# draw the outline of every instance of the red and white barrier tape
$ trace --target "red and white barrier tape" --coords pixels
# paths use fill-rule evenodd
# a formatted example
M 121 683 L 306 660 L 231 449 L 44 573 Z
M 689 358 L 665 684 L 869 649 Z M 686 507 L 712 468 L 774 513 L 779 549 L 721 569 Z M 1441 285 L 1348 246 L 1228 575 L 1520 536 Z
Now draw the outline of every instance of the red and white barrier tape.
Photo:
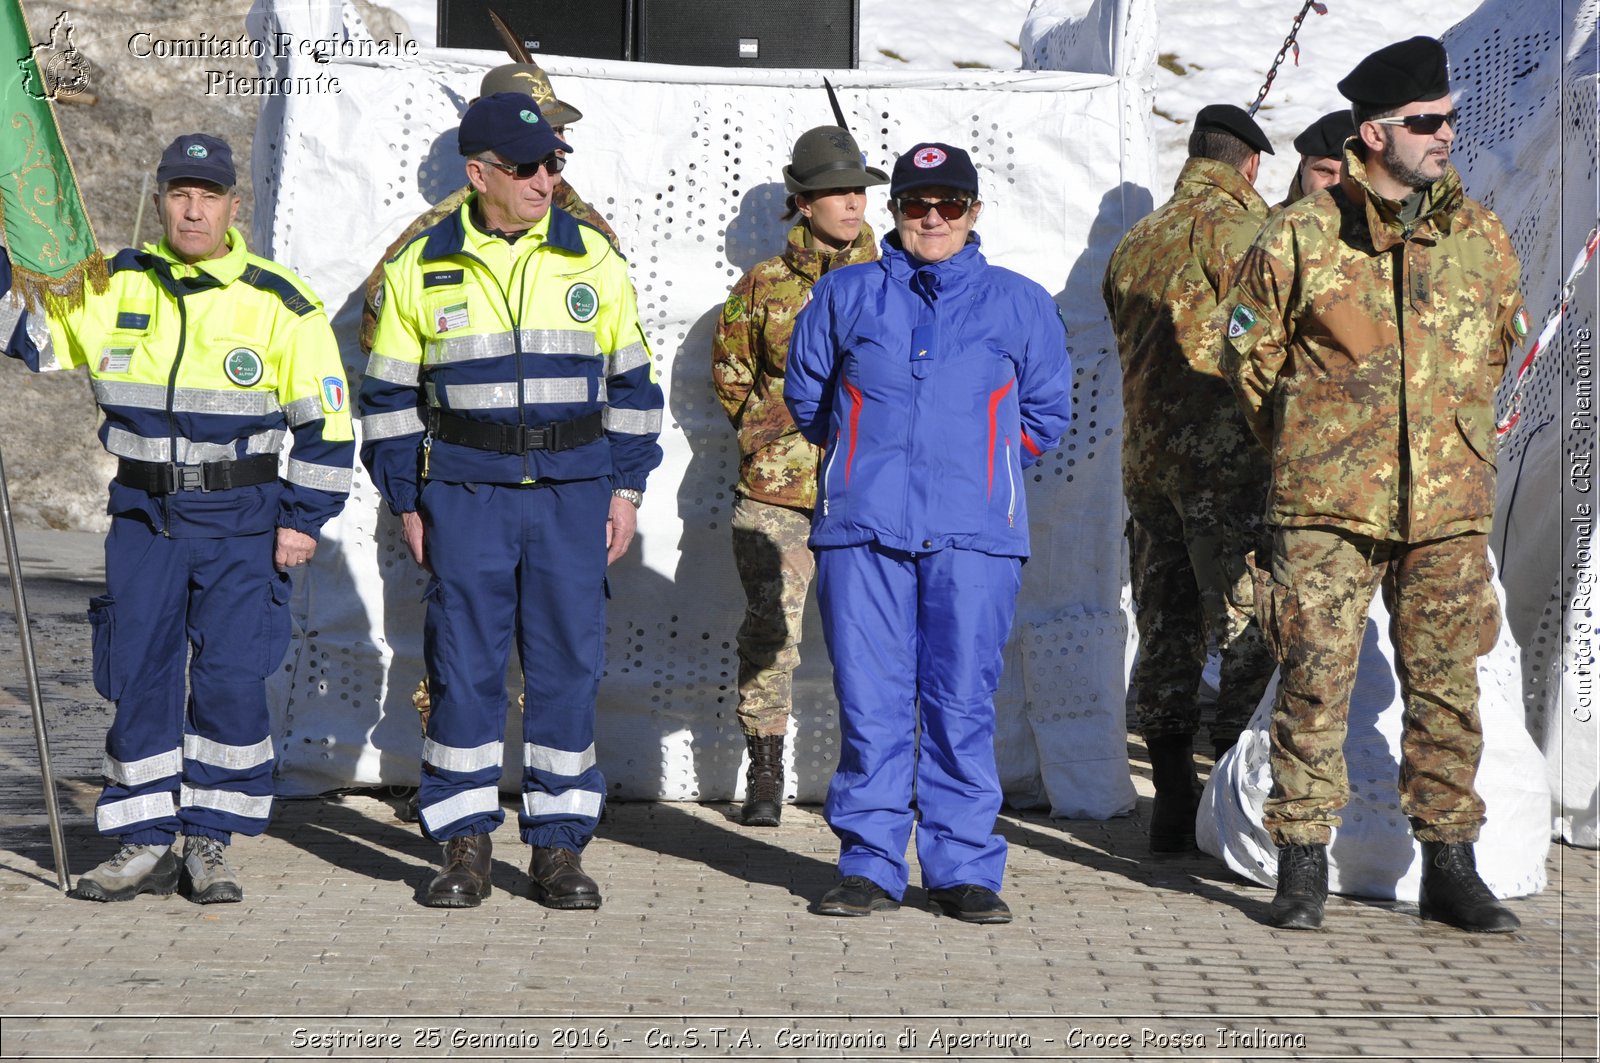
M 1553 338 L 1570 304 L 1578 278 L 1594 257 L 1600 245 L 1600 224 L 1590 232 L 1583 248 L 1575 257 L 1561 291 L 1561 301 L 1520 364 L 1510 400 L 1508 415 L 1496 425 L 1497 435 L 1504 437 L 1519 420 L 1524 386 L 1537 357 Z

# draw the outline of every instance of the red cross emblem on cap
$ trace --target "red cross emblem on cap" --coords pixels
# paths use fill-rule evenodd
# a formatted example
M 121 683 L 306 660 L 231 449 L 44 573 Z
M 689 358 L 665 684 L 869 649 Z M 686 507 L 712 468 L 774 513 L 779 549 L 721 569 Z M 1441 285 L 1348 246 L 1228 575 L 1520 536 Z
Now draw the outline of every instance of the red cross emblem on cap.
M 937 148 L 929 147 L 918 154 L 914 159 L 914 163 L 918 168 L 929 169 L 937 167 L 946 161 L 948 155 L 942 150 Z

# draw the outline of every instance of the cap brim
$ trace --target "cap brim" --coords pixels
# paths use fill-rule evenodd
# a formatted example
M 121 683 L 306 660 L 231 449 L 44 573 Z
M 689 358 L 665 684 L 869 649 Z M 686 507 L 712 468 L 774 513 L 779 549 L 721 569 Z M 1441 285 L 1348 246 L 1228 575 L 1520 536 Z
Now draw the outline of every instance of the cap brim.
M 582 112 L 573 106 L 558 99 L 548 110 L 541 109 L 542 116 L 552 125 L 568 125 L 579 121 L 582 117 Z
M 889 183 L 889 175 L 880 169 L 872 167 L 828 171 L 802 183 L 794 178 L 791 165 L 783 168 L 785 189 L 790 194 L 853 188 L 861 188 L 881 185 Z

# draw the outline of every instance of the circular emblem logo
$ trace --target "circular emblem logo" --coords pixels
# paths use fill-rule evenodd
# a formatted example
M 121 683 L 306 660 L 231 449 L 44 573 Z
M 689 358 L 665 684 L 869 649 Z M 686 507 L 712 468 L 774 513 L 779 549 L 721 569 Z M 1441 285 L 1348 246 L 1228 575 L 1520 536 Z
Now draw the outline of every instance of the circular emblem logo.
M 918 153 L 913 160 L 915 167 L 923 169 L 931 169 L 942 165 L 947 159 L 947 154 L 941 149 L 930 147 Z
M 261 356 L 249 348 L 241 347 L 232 350 L 226 355 L 223 368 L 228 380 L 241 387 L 251 387 L 262 379 L 264 369 Z
M 574 320 L 585 324 L 596 316 L 598 309 L 598 297 L 594 288 L 586 283 L 578 283 L 571 286 L 566 294 L 566 307 Z
M 193 144 L 188 147 L 186 152 L 188 156 L 198 159 L 207 157 L 208 153 L 207 149 L 203 145 L 197 144 Z
M 375 292 L 372 301 L 374 310 L 381 311 L 385 302 L 385 293 L 386 289 L 384 284 L 380 283 Z
M 525 123 L 532 124 L 537 124 L 540 119 L 538 112 L 525 109 L 520 112 L 520 117 Z

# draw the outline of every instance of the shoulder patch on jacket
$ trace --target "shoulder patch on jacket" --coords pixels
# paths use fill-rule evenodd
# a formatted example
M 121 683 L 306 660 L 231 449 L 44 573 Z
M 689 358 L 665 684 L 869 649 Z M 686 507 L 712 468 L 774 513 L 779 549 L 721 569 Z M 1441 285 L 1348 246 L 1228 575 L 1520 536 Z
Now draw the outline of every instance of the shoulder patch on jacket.
M 265 291 L 277 296 L 286 309 L 297 316 L 304 316 L 316 310 L 315 305 L 302 294 L 299 290 L 288 278 L 264 269 L 260 265 L 251 264 L 245 268 L 240 278 L 245 283 L 259 290 Z
M 1227 334 L 1230 339 L 1237 339 L 1258 326 L 1259 322 L 1258 316 L 1247 306 L 1239 303 L 1235 308 L 1229 319 Z
M 725 303 L 723 313 L 724 322 L 732 323 L 746 316 L 747 310 L 745 302 L 742 296 L 735 294 L 729 297 Z

